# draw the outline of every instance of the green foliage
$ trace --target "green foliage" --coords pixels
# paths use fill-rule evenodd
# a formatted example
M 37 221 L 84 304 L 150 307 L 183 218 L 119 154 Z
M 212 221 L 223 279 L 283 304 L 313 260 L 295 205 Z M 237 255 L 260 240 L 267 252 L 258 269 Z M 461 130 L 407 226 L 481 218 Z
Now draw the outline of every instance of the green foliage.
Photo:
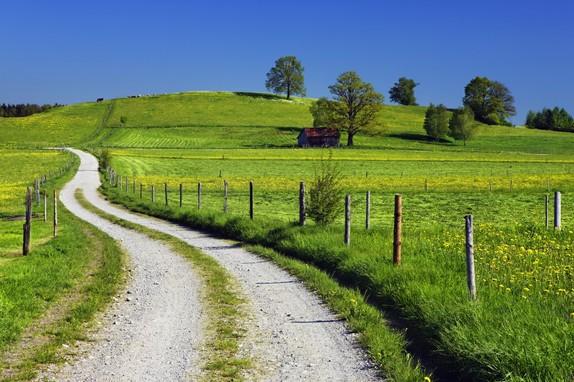
M 341 210 L 341 197 L 342 193 L 341 184 L 341 172 L 336 166 L 336 162 L 332 161 L 331 155 L 328 160 L 321 160 L 320 164 L 320 168 L 316 173 L 310 188 L 307 200 L 307 215 L 319 225 L 325 225 L 333 223 L 338 216 Z
M 104 171 L 105 170 L 111 166 L 111 158 L 112 160 L 111 154 L 109 149 L 103 149 L 99 151 L 99 167 L 100 171 Z
M 416 101 L 415 92 L 415 88 L 418 84 L 413 80 L 405 77 L 401 77 L 394 85 L 389 92 L 391 101 L 403 105 L 413 106 L 417 105 Z
M 533 129 L 535 129 L 565 131 L 574 131 L 574 118 L 563 108 L 556 107 L 552 109 L 545 108 L 539 112 L 530 111 L 527 116 L 526 122 L 526 126 Z
M 267 74 L 266 87 L 267 89 L 276 93 L 286 93 L 286 98 L 290 100 L 291 94 L 294 94 L 304 96 L 306 91 L 304 84 L 304 69 L 300 61 L 294 56 L 285 56 L 276 60 L 274 65 Z
M 372 85 L 363 81 L 355 72 L 350 71 L 342 74 L 338 77 L 337 82 L 328 88 L 333 96 L 333 100 L 320 99 L 315 108 L 311 110 L 318 124 L 337 128 L 347 132 L 347 146 L 353 146 L 354 142 L 354 136 L 360 131 L 374 124 L 378 113 L 381 109 L 381 105 L 383 101 L 383 96 L 375 91 Z
M 333 102 L 324 97 L 320 97 L 316 102 L 312 104 L 310 108 L 310 112 L 313 118 L 313 127 L 317 128 L 322 127 L 330 127 L 330 125 L 334 119 L 332 104 L 331 103 Z
M 423 126 L 428 136 L 432 137 L 437 141 L 447 135 L 449 127 L 449 116 L 447 108 L 441 104 L 437 106 L 430 104 L 426 112 Z
M 448 135 L 457 140 L 463 140 L 465 147 L 467 141 L 473 138 L 476 132 L 477 128 L 472 110 L 466 107 L 464 107 L 455 110 L 452 115 L 449 122 L 449 130 Z
M 464 105 L 470 108 L 474 113 L 476 119 L 481 122 L 491 125 L 508 125 L 507 118 L 516 114 L 516 110 L 514 104 L 514 98 L 509 90 L 506 86 L 499 82 L 491 80 L 485 77 L 475 77 L 465 88 L 465 94 L 463 100 Z

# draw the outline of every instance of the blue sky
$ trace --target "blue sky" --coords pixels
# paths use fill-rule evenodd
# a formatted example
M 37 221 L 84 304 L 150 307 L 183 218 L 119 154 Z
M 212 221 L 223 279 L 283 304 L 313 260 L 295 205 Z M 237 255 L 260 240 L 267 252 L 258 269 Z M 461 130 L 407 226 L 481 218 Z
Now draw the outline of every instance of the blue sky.
M 6 1 L 1 4 L 0 102 L 73 102 L 128 95 L 196 90 L 223 90 L 264 91 L 265 74 L 279 55 L 297 55 L 304 64 L 308 95 L 314 97 L 328 95 L 327 88 L 342 71 L 355 70 L 388 98 L 388 89 L 399 76 L 408 76 L 420 83 L 417 94 L 420 104 L 444 103 L 452 107 L 460 105 L 465 83 L 478 74 L 506 83 L 515 96 L 518 115 L 513 121 L 522 123 L 527 110 L 559 105 L 574 113 L 574 2 L 569 0 L 395 1 L 377 0 L 317 1 L 169 1 L 55 1 Z

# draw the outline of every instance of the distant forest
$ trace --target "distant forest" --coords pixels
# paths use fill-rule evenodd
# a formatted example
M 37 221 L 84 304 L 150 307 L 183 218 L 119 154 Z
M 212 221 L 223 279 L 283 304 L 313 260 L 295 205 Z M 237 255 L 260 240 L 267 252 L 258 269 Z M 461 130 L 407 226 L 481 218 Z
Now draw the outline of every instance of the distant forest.
M 0 117 L 23 117 L 38 113 L 40 113 L 54 108 L 63 106 L 64 105 L 56 104 L 51 105 L 49 104 L 42 105 L 34 104 L 12 104 L 14 105 L 6 104 L 2 104 L 0 107 Z

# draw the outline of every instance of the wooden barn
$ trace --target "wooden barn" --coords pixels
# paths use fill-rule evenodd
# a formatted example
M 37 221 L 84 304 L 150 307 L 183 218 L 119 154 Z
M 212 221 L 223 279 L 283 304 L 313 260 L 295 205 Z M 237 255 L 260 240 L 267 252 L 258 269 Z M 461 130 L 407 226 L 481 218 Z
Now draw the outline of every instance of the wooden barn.
M 339 146 L 340 134 L 339 130 L 334 128 L 304 128 L 298 136 L 298 147 L 335 147 Z

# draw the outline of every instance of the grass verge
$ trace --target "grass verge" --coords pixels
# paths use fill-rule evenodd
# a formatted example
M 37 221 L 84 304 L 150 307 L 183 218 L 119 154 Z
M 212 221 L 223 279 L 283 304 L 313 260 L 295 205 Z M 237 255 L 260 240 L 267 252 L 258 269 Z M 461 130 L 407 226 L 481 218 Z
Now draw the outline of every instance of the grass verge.
M 4 381 L 29 380 L 35 377 L 39 366 L 64 361 L 63 346 L 84 338 L 88 322 L 113 298 L 122 282 L 123 254 L 117 244 L 110 238 L 93 227 L 72 216 L 69 212 L 61 208 L 59 236 L 45 244 L 36 248 L 26 257 L 16 258 L 0 268 L 0 342 L 2 371 L 0 379 Z
M 169 245 L 173 251 L 183 256 L 192 262 L 199 274 L 204 285 L 202 292 L 204 305 L 209 318 L 207 327 L 208 333 L 204 346 L 202 372 L 200 379 L 206 381 L 241 381 L 252 365 L 252 361 L 246 356 L 240 354 L 240 343 L 246 332 L 244 325 L 245 313 L 243 306 L 244 302 L 233 279 L 224 268 L 219 265 L 216 260 L 192 247 L 184 242 L 169 235 L 149 229 L 140 225 L 129 222 L 107 213 L 90 204 L 84 197 L 81 191 L 76 191 L 76 198 L 84 208 L 120 226 L 140 232 L 155 240 L 159 240 Z
M 218 217 L 212 214 L 205 214 L 193 215 L 178 210 L 150 204 L 136 200 L 112 188 L 108 188 L 104 185 L 103 190 L 113 202 L 117 202 L 133 210 L 223 235 L 230 238 L 237 239 L 253 244 L 264 244 L 267 249 L 262 246 L 255 247 L 260 254 L 273 260 L 290 271 L 299 276 L 326 301 L 333 310 L 348 321 L 352 329 L 357 331 L 360 336 L 360 341 L 376 363 L 380 366 L 388 380 L 401 381 L 421 381 L 425 376 L 422 370 L 405 349 L 407 344 L 403 334 L 390 328 L 387 324 L 381 312 L 366 302 L 365 297 L 358 292 L 343 287 L 318 268 L 297 260 L 283 256 L 269 248 L 276 238 L 268 238 L 264 240 L 253 240 L 256 235 L 269 233 L 264 225 L 258 228 L 252 222 L 242 226 L 243 219 L 235 219 L 231 222 L 226 222 L 224 216 Z M 253 231 L 249 229 L 257 230 L 257 234 Z M 278 245 L 282 240 L 277 240 Z

